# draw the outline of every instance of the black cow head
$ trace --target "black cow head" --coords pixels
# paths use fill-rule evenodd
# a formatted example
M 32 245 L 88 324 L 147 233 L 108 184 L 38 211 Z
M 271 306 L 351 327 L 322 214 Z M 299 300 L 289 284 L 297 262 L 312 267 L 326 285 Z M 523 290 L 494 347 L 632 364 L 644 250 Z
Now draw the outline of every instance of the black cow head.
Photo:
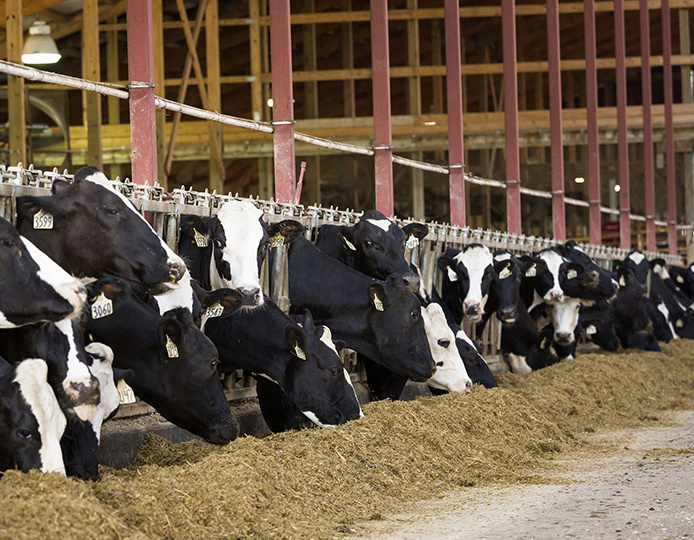
M 393 221 L 387 218 L 380 212 L 372 210 L 364 213 L 358 222 L 352 227 L 340 227 L 339 234 L 342 241 L 342 251 L 339 258 L 347 265 L 371 277 L 378 279 L 384 279 L 392 274 L 400 274 L 404 282 L 410 290 L 416 293 L 419 289 L 419 276 L 412 272 L 404 256 L 405 247 L 415 245 L 428 234 L 428 228 L 424 225 L 416 223 L 409 224 L 402 228 L 398 227 Z
M 632 250 L 622 263 L 632 270 L 634 277 L 643 288 L 646 289 L 648 281 L 648 277 L 650 270 L 650 265 L 644 254 L 638 250 Z
M 579 247 L 575 241 L 570 241 L 559 247 L 564 257 L 578 265 L 574 269 L 576 273 L 569 273 L 574 278 L 570 278 L 568 269 L 560 279 L 562 288 L 570 296 L 591 300 L 609 299 L 616 294 L 618 287 L 617 283 L 608 272 L 599 266 Z
M 508 252 L 496 252 L 494 255 L 494 273 L 490 291 L 492 295 L 497 317 L 502 323 L 514 323 L 518 315 L 518 308 L 519 294 L 521 279 L 521 271 L 517 260 Z

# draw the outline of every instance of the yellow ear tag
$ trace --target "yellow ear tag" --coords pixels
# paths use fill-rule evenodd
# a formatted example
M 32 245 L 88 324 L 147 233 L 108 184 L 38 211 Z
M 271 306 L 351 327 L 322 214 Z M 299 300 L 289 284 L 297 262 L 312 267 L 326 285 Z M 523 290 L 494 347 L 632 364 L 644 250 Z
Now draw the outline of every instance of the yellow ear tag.
M 655 273 L 660 274 L 660 273 L 662 269 L 661 265 L 655 265 L 653 269 Z
M 53 218 L 52 214 L 48 213 L 43 208 L 34 214 L 33 221 L 33 228 L 40 230 L 53 229 Z
M 543 351 L 546 347 L 547 343 L 547 339 L 545 336 L 542 341 L 540 345 L 540 347 Z
M 349 249 L 353 251 L 357 251 L 357 248 L 348 240 L 344 237 L 342 237 L 343 241 L 348 249 Z
M 202 248 L 207 247 L 209 244 L 208 238 L 197 231 L 197 229 L 193 229 L 194 233 L 194 240 L 197 246 L 197 247 Z
M 412 235 L 409 235 L 407 239 L 405 245 L 407 249 L 413 249 L 419 245 L 419 240 L 416 236 Z
M 619 284 L 622 287 L 626 287 L 626 281 L 624 277 L 625 276 L 621 276 L 620 275 Z
M 505 279 L 511 276 L 511 271 L 507 265 L 500 273 L 499 276 L 500 279 Z
M 128 404 L 135 403 L 136 399 L 135 395 L 132 389 L 125 381 L 121 379 L 117 385 L 117 390 L 119 394 L 120 404 Z
M 373 300 L 373 301 L 375 308 L 379 311 L 384 311 L 384 307 L 382 302 L 377 295 L 374 295 Z
M 597 328 L 593 325 L 589 325 L 586 329 L 586 334 L 591 335 L 597 333 Z
M 179 352 L 177 347 L 173 341 L 171 340 L 170 336 L 167 335 L 166 348 L 168 357 L 171 358 L 178 358 L 179 356 Z
M 268 247 L 271 248 L 279 247 L 283 245 L 284 243 L 284 236 L 280 233 L 276 233 L 275 235 L 268 239 Z
M 530 268 L 527 269 L 525 273 L 525 277 L 534 277 L 538 274 L 537 273 L 536 265 L 533 264 Z
M 577 271 L 573 269 L 570 269 L 567 273 L 567 279 L 573 279 L 577 277 Z
M 207 308 L 205 314 L 206 318 L 211 318 L 218 317 L 222 315 L 224 309 L 222 305 L 218 302 Z
M 294 354 L 300 359 L 302 360 L 306 360 L 306 356 L 304 352 L 299 346 L 298 344 L 295 344 L 294 350 Z
M 681 276 L 677 276 L 677 278 L 676 278 L 678 283 L 684 283 L 684 278 Z
M 113 313 L 113 304 L 111 300 L 105 296 L 103 292 L 102 292 L 91 305 L 91 313 L 94 320 L 108 316 Z
M 676 323 L 676 326 L 679 328 L 683 328 L 684 324 L 682 319 L 678 319 Z

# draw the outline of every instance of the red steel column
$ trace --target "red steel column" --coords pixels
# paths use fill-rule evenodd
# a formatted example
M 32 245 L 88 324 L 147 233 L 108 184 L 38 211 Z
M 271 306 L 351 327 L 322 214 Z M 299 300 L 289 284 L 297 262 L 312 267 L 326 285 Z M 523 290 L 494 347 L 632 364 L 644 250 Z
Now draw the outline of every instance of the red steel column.
M 446 73 L 449 146 L 449 182 L 450 204 L 450 219 L 452 225 L 465 226 L 466 222 L 465 182 L 464 171 L 462 93 L 459 0 L 445 0 Z
M 650 57 L 650 26 L 648 0 L 640 0 L 641 59 L 642 85 L 643 119 L 644 169 L 646 224 L 646 249 L 651 252 L 656 250 L 654 167 L 654 157 L 652 123 L 652 95 Z
M 157 160 L 154 77 L 153 35 L 151 0 L 127 0 L 127 33 L 129 93 L 132 175 L 133 182 L 140 184 L 147 182 L 152 186 L 158 179 Z
M 591 244 L 598 245 L 602 243 L 601 224 L 601 197 L 600 174 L 598 116 L 597 72 L 596 63 L 596 44 L 595 11 L 594 0 L 584 0 L 586 79 L 586 94 L 588 154 L 588 162 L 590 214 L 590 222 L 589 231 Z
M 564 193 L 565 188 L 564 183 L 563 129 L 562 118 L 562 99 L 560 55 L 560 29 L 558 0 L 547 0 L 548 60 L 550 111 L 551 162 L 552 180 L 553 235 L 556 242 L 565 242 L 566 236 Z
M 375 197 L 376 209 L 387 216 L 394 216 L 392 150 L 390 77 L 389 54 L 388 11 L 387 0 L 371 0 L 371 36 L 373 100 L 375 167 Z
M 675 194 L 675 157 L 673 111 L 673 96 L 671 30 L 671 24 L 669 0 L 662 0 L 661 9 L 662 15 L 663 58 L 664 84 L 665 124 L 666 146 L 666 169 L 668 204 L 668 253 L 675 256 L 677 252 L 677 237 L 676 222 L 677 218 Z
M 507 206 L 507 229 L 510 234 L 521 234 L 520 162 L 519 145 L 518 100 L 517 75 L 516 29 L 514 0 L 502 0 L 502 20 L 505 108 L 506 154 Z
M 294 193 L 296 179 L 295 162 L 294 121 L 292 75 L 292 60 L 290 10 L 290 0 L 270 0 L 269 10 L 270 16 L 270 36 L 274 135 L 273 133 L 274 153 L 275 187 L 275 199 L 280 202 L 292 202 Z
M 631 247 L 629 178 L 628 145 L 627 122 L 627 99 L 626 76 L 625 41 L 624 0 L 615 0 L 614 6 L 615 26 L 616 72 L 617 113 L 618 125 L 619 184 L 620 188 L 619 196 L 620 206 L 620 248 L 629 250 Z

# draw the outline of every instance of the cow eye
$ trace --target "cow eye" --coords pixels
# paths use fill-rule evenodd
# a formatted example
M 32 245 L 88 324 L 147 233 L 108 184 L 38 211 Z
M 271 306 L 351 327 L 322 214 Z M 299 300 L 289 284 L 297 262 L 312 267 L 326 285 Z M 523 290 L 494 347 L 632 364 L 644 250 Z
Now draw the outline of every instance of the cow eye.
M 443 367 L 444 363 L 444 361 L 440 361 L 436 363 L 436 366 L 439 367 Z
M 367 248 L 371 248 L 373 246 L 373 242 L 369 240 L 365 240 L 364 243 L 364 247 Z
M 438 345 L 444 348 L 448 348 L 450 344 L 450 340 L 442 338 L 438 340 Z
M 3 239 L 2 242 L 5 246 L 12 247 L 16 245 L 16 243 L 15 238 L 11 237 L 9 237 Z
M 112 216 L 118 216 L 120 215 L 120 211 L 116 209 L 108 209 L 108 208 L 104 211 L 108 214 Z
M 214 370 L 218 364 L 219 363 L 218 359 L 213 359 L 210 361 L 210 365 Z
M 335 377 L 338 376 L 339 372 L 339 371 L 337 368 L 333 367 L 329 369 L 330 374 Z
M 215 247 L 219 249 L 223 249 L 224 246 L 220 239 L 215 239 L 214 242 Z
M 32 434 L 29 430 L 23 429 L 21 429 L 17 431 L 17 433 L 21 439 L 29 440 L 32 438 Z
M 418 310 L 415 310 L 411 311 L 410 315 L 413 320 L 418 320 L 420 316 L 420 311 Z

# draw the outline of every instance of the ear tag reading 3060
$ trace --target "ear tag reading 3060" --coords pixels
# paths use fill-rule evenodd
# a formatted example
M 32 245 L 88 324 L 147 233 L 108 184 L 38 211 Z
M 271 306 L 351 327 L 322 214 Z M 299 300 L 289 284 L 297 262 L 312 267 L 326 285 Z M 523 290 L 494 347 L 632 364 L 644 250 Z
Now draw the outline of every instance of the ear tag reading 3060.
M 282 246 L 284 243 L 284 236 L 280 233 L 278 233 L 268 239 L 268 247 L 270 248 L 274 248 Z
M 173 341 L 171 340 L 170 336 L 167 335 L 166 348 L 168 357 L 171 358 L 178 358 L 179 356 L 179 352 L 177 347 Z
M 197 229 L 193 229 L 194 233 L 194 240 L 197 246 L 197 247 L 202 248 L 207 247 L 209 244 L 208 238 L 201 234 Z
M 135 395 L 132 389 L 125 381 L 121 379 L 117 385 L 117 390 L 119 394 L 120 404 L 128 404 L 135 403 L 136 399 Z
M 113 313 L 113 304 L 111 300 L 105 296 L 103 292 L 102 292 L 91 305 L 91 313 L 94 320 L 108 316 Z
M 210 318 L 219 317 L 222 315 L 224 309 L 222 305 L 218 302 L 207 308 L 205 314 L 206 318 Z
M 404 246 L 408 249 L 413 249 L 419 245 L 419 239 L 415 236 L 413 235 L 409 235 Z
M 48 213 L 43 208 L 34 214 L 33 221 L 33 228 L 41 230 L 53 229 L 53 218 L 52 214 Z

